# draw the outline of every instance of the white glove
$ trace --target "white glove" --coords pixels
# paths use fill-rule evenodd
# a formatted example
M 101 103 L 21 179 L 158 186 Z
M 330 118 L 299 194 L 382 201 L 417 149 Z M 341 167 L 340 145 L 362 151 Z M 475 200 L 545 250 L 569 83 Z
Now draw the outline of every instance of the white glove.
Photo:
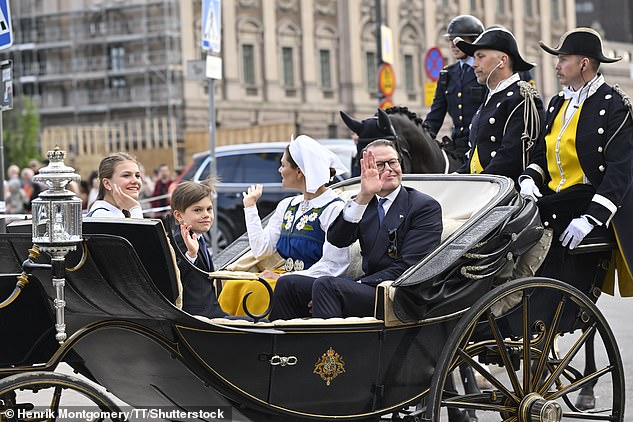
M 523 198 L 530 199 L 536 202 L 539 200 L 537 199 L 543 196 L 540 191 L 531 177 L 526 177 L 520 181 L 519 186 L 520 184 L 520 194 Z
M 573 249 L 584 239 L 586 235 L 590 233 L 594 227 L 588 220 L 586 216 L 581 216 L 581 217 L 573 219 L 560 237 L 562 244 L 565 248 L 569 243 L 569 249 Z

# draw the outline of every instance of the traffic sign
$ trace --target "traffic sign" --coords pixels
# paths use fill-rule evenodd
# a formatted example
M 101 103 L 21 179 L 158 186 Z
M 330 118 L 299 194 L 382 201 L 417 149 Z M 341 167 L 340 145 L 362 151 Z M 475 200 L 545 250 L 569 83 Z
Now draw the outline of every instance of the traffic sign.
M 202 48 L 205 50 L 210 50 L 212 53 L 219 54 L 221 50 L 221 0 L 202 0 L 202 14 L 203 18 L 202 25 Z
M 425 82 L 424 85 L 424 105 L 427 106 L 431 106 L 433 102 L 437 85 L 437 82 Z
M 9 4 L 8 0 L 0 0 L 0 50 L 8 48 L 13 44 L 13 38 Z
M 438 81 L 440 73 L 444 66 L 444 59 L 442 55 L 440 50 L 436 47 L 431 47 L 427 52 L 425 56 L 424 65 L 425 70 L 428 77 L 433 81 Z
M 378 76 L 379 88 L 381 93 L 386 97 L 391 97 L 395 90 L 395 74 L 391 65 L 387 63 L 385 63 L 380 66 Z
M 394 106 L 394 104 L 391 97 L 386 97 L 388 98 L 382 99 L 384 100 L 380 103 L 379 108 L 384 110 Z

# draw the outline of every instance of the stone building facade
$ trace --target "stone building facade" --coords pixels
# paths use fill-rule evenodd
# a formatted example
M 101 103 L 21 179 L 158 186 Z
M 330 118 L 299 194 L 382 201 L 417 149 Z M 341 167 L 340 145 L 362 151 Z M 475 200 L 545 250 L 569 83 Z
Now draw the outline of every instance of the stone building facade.
M 205 59 L 201 46 L 201 0 L 23 0 L 11 3 L 16 44 L 1 55 L 13 58 L 16 95 L 31 95 L 41 107 L 43 151 L 58 143 L 69 150 L 79 170 L 91 169 L 105 152 L 123 149 L 132 151 L 150 168 L 164 161 L 178 168 L 184 166 L 192 153 L 208 148 L 208 82 L 188 78 L 189 61 Z M 289 139 L 292 134 L 305 133 L 317 138 L 349 137 L 338 115 L 340 109 L 360 118 L 373 114 L 378 105 L 375 0 L 222 0 L 222 43 L 223 79 L 213 83 L 217 125 L 217 144 Z M 443 34 L 448 21 L 457 14 L 471 13 L 487 24 L 503 24 L 515 33 L 523 56 L 538 65 L 534 75 L 537 87 L 546 97 L 559 90 L 553 68 L 554 60 L 537 46 L 538 39 L 554 45 L 562 33 L 576 25 L 574 0 L 382 0 L 382 22 L 392 29 L 396 88 L 392 101 L 424 115 L 424 86 L 429 80 L 424 70 L 424 56 L 428 48 L 438 46 L 446 57 L 450 56 Z M 608 46 L 627 58 L 614 73 L 626 84 L 631 80 L 622 70 L 630 66 L 629 44 Z

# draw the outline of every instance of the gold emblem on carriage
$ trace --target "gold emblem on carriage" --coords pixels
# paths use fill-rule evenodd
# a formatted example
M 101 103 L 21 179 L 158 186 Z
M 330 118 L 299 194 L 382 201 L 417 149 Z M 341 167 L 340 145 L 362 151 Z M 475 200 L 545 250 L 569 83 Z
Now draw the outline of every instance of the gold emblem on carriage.
M 317 374 L 325 381 L 327 386 L 329 386 L 332 380 L 341 374 L 345 372 L 344 362 L 341 356 L 330 347 L 315 364 L 313 373 Z

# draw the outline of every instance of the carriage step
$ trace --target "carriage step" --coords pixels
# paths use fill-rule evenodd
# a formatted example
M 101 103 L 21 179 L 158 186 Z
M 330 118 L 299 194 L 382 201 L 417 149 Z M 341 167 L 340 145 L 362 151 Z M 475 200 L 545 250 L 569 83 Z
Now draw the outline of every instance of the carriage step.
M 478 355 L 479 362 L 483 364 L 493 365 L 497 365 L 501 367 L 505 366 L 499 350 L 496 346 L 485 346 L 485 350 Z M 514 346 L 506 346 L 512 368 L 516 371 L 520 369 L 520 364 L 522 357 L 522 347 Z

